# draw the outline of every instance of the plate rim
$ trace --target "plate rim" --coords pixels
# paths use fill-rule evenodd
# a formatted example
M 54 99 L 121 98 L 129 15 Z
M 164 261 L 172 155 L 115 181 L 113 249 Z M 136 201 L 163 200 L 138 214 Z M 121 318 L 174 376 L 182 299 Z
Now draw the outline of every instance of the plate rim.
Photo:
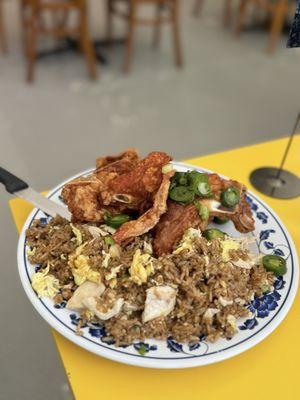
M 77 336 L 73 331 L 69 332 L 70 328 L 65 326 L 45 305 L 32 289 L 23 259 L 25 246 L 25 232 L 39 210 L 35 207 L 27 217 L 19 236 L 17 251 L 18 269 L 21 282 L 27 296 L 35 309 L 46 322 L 68 340 L 90 352 L 108 359 L 125 364 L 149 368 L 168 369 L 188 368 L 202 366 L 226 360 L 244 352 L 258 344 L 273 332 L 279 325 L 287 315 L 294 301 L 297 292 L 299 280 L 299 269 L 297 251 L 292 238 L 285 226 L 274 210 L 261 199 L 248 190 L 249 194 L 269 211 L 281 229 L 287 240 L 291 249 L 291 253 L 294 257 L 294 276 L 290 286 L 290 291 L 287 295 L 286 300 L 276 315 L 269 321 L 268 326 L 264 326 L 252 336 L 246 338 L 243 343 L 239 343 L 223 352 L 217 352 L 206 358 L 199 356 L 194 356 L 177 359 L 157 358 L 149 356 L 143 358 L 138 354 L 129 354 L 113 348 L 101 347 L 95 346 L 95 343 L 86 337 Z M 51 197 L 67 182 L 78 177 L 89 173 L 96 168 L 89 168 L 64 180 L 47 193 L 47 197 Z M 186 168 L 194 169 L 211 173 L 211 170 L 183 162 L 174 161 L 173 164 Z M 221 176 L 228 179 L 225 175 L 219 174 Z

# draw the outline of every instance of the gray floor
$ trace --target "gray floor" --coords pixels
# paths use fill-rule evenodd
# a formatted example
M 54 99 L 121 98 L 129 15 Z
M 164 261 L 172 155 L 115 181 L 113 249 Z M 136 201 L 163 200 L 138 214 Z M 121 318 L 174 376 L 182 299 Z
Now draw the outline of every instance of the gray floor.
M 165 31 L 161 48 L 155 52 L 151 47 L 151 35 L 147 29 L 139 29 L 132 74 L 126 78 L 119 70 L 123 51 L 119 46 L 111 51 L 109 66 L 102 68 L 100 81 L 91 84 L 86 78 L 84 64 L 79 55 L 72 55 L 41 61 L 38 66 L 36 83 L 31 88 L 23 82 L 24 68 L 19 43 L 17 4 L 12 1 L 5 3 L 9 28 L 10 54 L 6 57 L 0 57 L 0 164 L 26 179 L 39 190 L 49 188 L 68 176 L 92 165 L 96 156 L 117 151 L 134 145 L 144 153 L 154 149 L 164 149 L 179 159 L 245 145 L 283 136 L 290 132 L 300 104 L 299 76 L 300 51 L 285 49 L 286 37 L 282 39 L 276 54 L 271 59 L 263 52 L 267 36 L 263 33 L 246 32 L 238 42 L 229 30 L 223 31 L 220 25 L 220 0 L 208 0 L 201 20 L 190 17 L 191 1 L 183 1 L 183 40 L 186 66 L 181 72 L 173 68 L 169 32 Z M 68 398 L 63 371 L 47 326 L 35 313 L 26 298 L 19 282 L 16 265 L 16 249 L 17 235 L 7 207 L 8 194 L 0 187 L 0 247 L 1 251 L 0 310 L 2 323 L 0 337 L 0 400 L 59 399 Z M 99 14 L 93 13 L 92 23 L 94 36 L 101 34 L 96 18 L 102 12 L 92 3 Z

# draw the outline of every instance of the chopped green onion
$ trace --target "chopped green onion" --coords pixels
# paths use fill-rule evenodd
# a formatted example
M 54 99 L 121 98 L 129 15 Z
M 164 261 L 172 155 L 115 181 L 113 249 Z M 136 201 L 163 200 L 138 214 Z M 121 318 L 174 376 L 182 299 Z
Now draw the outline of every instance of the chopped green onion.
M 272 272 L 275 276 L 279 276 L 283 275 L 287 272 L 286 261 L 283 257 L 275 255 L 266 255 L 262 258 L 262 262 L 264 267 L 267 271 Z
M 196 201 L 195 200 L 194 204 L 198 211 L 199 215 L 201 219 L 201 220 L 206 221 L 209 219 L 209 211 L 208 207 L 203 205 Z
M 122 225 L 132 219 L 131 218 L 129 215 L 124 214 L 120 214 L 112 216 L 108 213 L 105 213 L 104 218 L 104 220 L 105 224 L 111 227 L 116 229 L 120 227 Z
M 262 292 L 265 293 L 269 292 L 270 290 L 270 286 L 266 284 L 263 284 L 261 287 Z
M 169 163 L 169 164 L 164 165 L 162 168 L 162 173 L 165 174 L 166 174 L 172 171 L 173 169 L 173 165 Z
M 238 204 L 240 200 L 240 194 L 237 188 L 236 188 L 232 186 L 223 191 L 221 195 L 221 202 L 224 207 L 232 208 Z
M 104 240 L 107 245 L 114 245 L 115 243 L 114 239 L 110 236 L 106 236 L 105 238 L 104 236 Z
M 141 344 L 138 350 L 139 354 L 143 356 L 147 353 L 147 349 L 145 345 L 143 344 Z

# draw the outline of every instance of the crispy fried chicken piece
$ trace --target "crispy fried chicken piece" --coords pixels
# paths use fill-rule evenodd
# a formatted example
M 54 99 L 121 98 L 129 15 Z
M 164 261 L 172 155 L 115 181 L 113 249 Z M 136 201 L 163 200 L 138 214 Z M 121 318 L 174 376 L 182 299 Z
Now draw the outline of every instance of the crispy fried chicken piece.
M 202 223 L 196 208 L 193 204 L 185 205 L 185 206 L 172 201 L 168 201 L 168 210 L 161 218 L 155 229 L 155 235 L 153 243 L 154 254 L 159 257 L 160 256 L 171 253 L 175 244 L 181 239 L 185 231 L 189 228 L 196 228 Z
M 158 256 L 172 252 L 174 245 L 180 240 L 186 229 L 199 227 L 201 231 L 205 230 L 212 218 L 216 216 L 229 218 L 234 224 L 237 230 L 244 233 L 254 230 L 254 221 L 252 215 L 250 206 L 247 202 L 245 197 L 246 191 L 246 187 L 237 181 L 222 179 L 218 174 L 208 174 L 209 180 L 214 195 L 214 199 L 196 199 L 199 203 L 209 208 L 210 212 L 210 218 L 206 221 L 202 221 L 194 204 L 190 204 L 185 206 L 171 201 L 168 202 L 168 210 L 162 217 L 155 229 L 155 236 L 153 244 L 154 252 Z M 218 202 L 222 190 L 230 186 L 234 186 L 239 189 L 241 198 L 239 204 L 232 210 L 227 210 L 223 208 L 217 209 L 214 204 L 220 205 Z
M 61 194 L 64 200 L 68 206 L 69 211 L 72 213 L 72 220 L 77 221 L 86 221 L 101 222 L 103 219 L 104 211 L 101 206 L 98 199 L 98 184 L 97 180 L 89 178 L 81 181 L 77 180 L 71 182 L 64 187 Z
M 162 167 L 170 161 L 172 158 L 165 153 L 159 152 L 150 153 L 146 158 L 139 161 L 129 172 L 116 175 L 114 178 L 106 182 L 106 188 L 101 189 L 99 195 L 103 204 L 113 206 L 119 202 L 127 204 L 128 208 L 140 211 L 149 208 L 153 204 L 152 196 L 158 189 L 162 180 Z
M 155 235 L 153 243 L 154 252 L 157 257 L 171 253 L 175 244 L 180 241 L 185 231 L 189 228 L 198 228 L 202 231 L 205 230 L 210 220 L 206 221 L 201 220 L 198 210 L 193 204 L 184 205 L 171 201 L 167 201 L 168 209 L 156 226 L 154 231 Z
M 140 159 L 136 149 L 131 148 L 127 149 L 127 150 L 116 155 L 110 156 L 101 157 L 97 158 L 96 162 L 96 166 L 97 170 L 103 169 L 103 168 L 112 164 L 116 165 L 118 163 L 117 162 L 126 160 L 128 162 L 134 164 L 136 164 Z
M 235 214 L 230 217 L 230 218 L 234 224 L 236 229 L 240 232 L 245 233 L 253 231 L 255 228 L 254 224 L 255 225 L 250 205 L 247 201 L 244 193 L 239 203 L 236 207 Z
M 109 188 L 109 183 L 118 176 L 128 173 L 134 169 L 140 160 L 140 159 L 135 149 L 128 149 L 126 151 L 114 156 L 101 157 L 96 160 L 96 169 L 95 173 L 101 184 L 99 188 L 99 201 L 105 205 L 108 205 L 115 200 L 113 200 L 113 194 Z
M 66 184 L 62 192 L 62 196 L 72 214 L 73 221 L 103 222 L 103 217 L 106 210 L 114 215 L 122 212 L 131 213 L 136 210 L 141 214 L 145 212 L 152 207 L 154 195 L 160 187 L 163 178 L 162 167 L 170 161 L 171 157 L 164 153 L 160 152 L 156 152 L 150 153 L 144 160 L 139 160 L 138 156 L 135 150 L 130 149 L 125 152 L 115 156 L 104 157 L 97 160 L 98 169 L 88 177 L 76 179 Z
M 162 167 L 172 160 L 172 158 L 164 152 L 152 152 L 145 158 L 140 161 L 133 170 L 128 173 L 120 175 L 110 182 L 109 185 L 111 191 L 117 195 L 124 194 L 132 196 L 136 200 L 143 200 L 148 197 L 158 189 L 162 180 Z
M 235 227 L 239 232 L 246 233 L 254 230 L 254 219 L 253 219 L 250 205 L 246 202 L 246 194 L 247 190 L 246 186 L 234 180 L 229 180 L 221 178 L 218 174 L 208 174 L 209 182 L 210 185 L 214 194 L 214 198 L 218 200 L 220 199 L 221 191 L 231 186 L 235 187 L 239 190 L 240 194 L 240 202 L 233 210 L 229 210 L 228 214 L 223 214 L 223 216 L 228 218 L 234 223 Z M 218 214 L 218 212 L 212 213 L 210 214 L 213 216 L 222 216 Z
M 113 236 L 114 240 L 119 244 L 123 242 L 123 241 L 127 241 L 137 236 L 139 236 L 147 232 L 153 228 L 159 221 L 161 216 L 166 212 L 167 208 L 167 201 L 170 183 L 170 179 L 174 172 L 172 171 L 168 173 L 163 175 L 162 181 L 160 186 L 154 197 L 154 201 L 153 206 L 136 220 L 130 221 L 122 225 Z

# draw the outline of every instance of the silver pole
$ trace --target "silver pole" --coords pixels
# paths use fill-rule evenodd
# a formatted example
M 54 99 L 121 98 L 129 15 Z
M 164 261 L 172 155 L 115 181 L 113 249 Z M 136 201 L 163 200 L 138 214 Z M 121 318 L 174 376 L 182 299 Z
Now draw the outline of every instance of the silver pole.
M 281 161 L 279 168 L 271 167 L 265 167 L 259 168 L 253 171 L 250 176 L 250 181 L 255 188 L 262 193 L 272 197 L 285 199 L 298 197 L 300 194 L 300 179 L 294 174 L 287 170 L 283 169 L 290 150 L 300 122 L 300 114 L 299 112 L 293 130 L 290 136 Z

